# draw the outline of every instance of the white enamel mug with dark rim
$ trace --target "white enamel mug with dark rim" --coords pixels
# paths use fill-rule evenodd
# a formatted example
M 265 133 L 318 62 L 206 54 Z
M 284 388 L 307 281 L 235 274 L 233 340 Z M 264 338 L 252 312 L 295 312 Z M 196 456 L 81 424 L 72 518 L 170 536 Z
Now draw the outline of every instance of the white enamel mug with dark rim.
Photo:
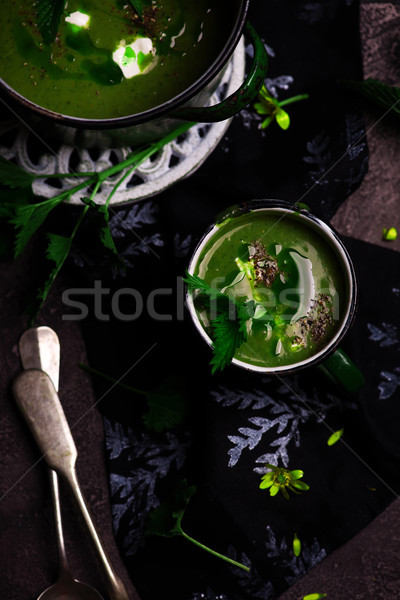
M 287 202 L 276 200 L 255 200 L 243 204 L 228 208 L 205 233 L 198 244 L 189 263 L 188 272 L 194 274 L 196 265 L 205 246 L 216 233 L 220 232 L 221 224 L 227 218 L 231 219 L 250 211 L 261 211 L 276 215 L 282 218 L 291 215 L 318 234 L 328 245 L 334 253 L 341 267 L 345 289 L 345 298 L 340 300 L 340 325 L 332 338 L 323 348 L 308 358 L 293 364 L 271 367 L 252 365 L 236 358 L 232 359 L 232 364 L 250 371 L 266 374 L 277 374 L 284 375 L 293 373 L 305 368 L 318 366 L 328 378 L 345 391 L 351 394 L 357 393 L 364 383 L 363 375 L 339 345 L 351 326 L 356 312 L 357 302 L 357 284 L 354 266 L 347 250 L 336 232 L 323 221 L 308 211 L 301 209 Z M 192 293 L 188 291 L 186 298 L 189 311 L 193 321 L 202 338 L 212 347 L 212 340 L 200 322 L 194 304 L 194 298 Z

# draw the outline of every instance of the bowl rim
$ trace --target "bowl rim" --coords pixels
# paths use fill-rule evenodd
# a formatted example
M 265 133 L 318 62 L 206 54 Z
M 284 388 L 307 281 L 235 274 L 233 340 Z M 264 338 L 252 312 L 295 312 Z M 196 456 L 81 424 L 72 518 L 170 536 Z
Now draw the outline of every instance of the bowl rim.
M 5 80 L 0 77 L 0 87 L 13 102 L 22 107 L 25 111 L 29 111 L 50 121 L 60 123 L 80 129 L 112 129 L 140 124 L 149 121 L 168 115 L 170 111 L 183 105 L 208 85 L 218 74 L 226 64 L 236 47 L 241 37 L 246 20 L 250 0 L 237 0 L 238 8 L 228 40 L 216 58 L 208 67 L 202 76 L 181 92 L 164 103 L 142 112 L 115 118 L 95 119 L 84 118 L 61 114 L 41 106 L 30 100 L 12 88 Z

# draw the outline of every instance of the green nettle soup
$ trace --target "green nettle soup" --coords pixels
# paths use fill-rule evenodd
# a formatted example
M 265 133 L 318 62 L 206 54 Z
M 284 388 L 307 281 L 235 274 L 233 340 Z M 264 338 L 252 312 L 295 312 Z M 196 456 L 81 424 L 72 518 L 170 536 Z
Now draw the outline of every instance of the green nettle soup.
M 274 367 L 295 364 L 307 359 L 325 347 L 341 326 L 340 300 L 344 299 L 345 283 L 339 262 L 329 245 L 318 232 L 306 225 L 294 214 L 281 214 L 258 210 L 235 217 L 223 223 L 215 234 L 210 238 L 201 252 L 193 273 L 206 281 L 209 286 L 218 290 L 241 304 L 251 303 L 251 317 L 247 322 L 247 340 L 236 351 L 234 358 L 259 367 Z M 212 320 L 218 315 L 218 299 L 212 302 L 197 291 L 194 296 L 194 305 L 201 324 L 212 339 Z
M 216 59 L 226 38 L 220 24 L 216 26 L 217 10 L 221 10 L 221 3 L 213 0 L 158 0 L 145 10 L 143 22 L 137 15 L 128 0 L 68 0 L 55 42 L 50 45 L 44 44 L 36 22 L 36 0 L 0 0 L 0 28 L 2 40 L 2 52 L 0 58 L 0 77 L 17 92 L 38 105 L 59 113 L 75 117 L 99 119 L 120 117 L 138 113 L 162 104 L 179 94 L 196 81 Z

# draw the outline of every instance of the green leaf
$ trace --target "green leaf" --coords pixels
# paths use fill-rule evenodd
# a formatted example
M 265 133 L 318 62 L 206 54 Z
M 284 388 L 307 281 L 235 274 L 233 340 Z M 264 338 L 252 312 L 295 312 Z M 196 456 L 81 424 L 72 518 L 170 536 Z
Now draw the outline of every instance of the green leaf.
M 187 414 L 188 409 L 188 405 L 184 387 L 183 380 L 173 375 L 171 375 L 168 379 L 155 389 L 148 392 L 143 392 L 147 397 L 149 409 L 143 418 L 145 424 L 147 428 L 158 432 L 164 431 L 166 429 L 171 429 L 183 423 Z
M 311 594 L 310 594 L 303 596 L 303 600 L 320 600 L 323 598 L 327 597 L 327 594 L 323 593 L 313 593 Z
M 34 176 L 21 168 L 15 164 L 8 160 L 3 157 L 0 157 L 0 183 L 6 186 L 14 189 L 19 188 L 29 188 L 34 180 Z
M 293 470 L 289 472 L 289 473 L 292 479 L 295 480 L 300 479 L 302 476 L 303 478 L 304 472 L 301 470 Z
M 386 109 L 390 110 L 390 112 L 400 118 L 400 88 L 395 86 L 392 87 L 373 78 L 369 78 L 363 81 L 346 81 L 342 82 L 344 86 L 360 94 L 373 103 Z
M 236 305 L 236 316 L 232 315 L 232 310 L 226 309 L 222 312 L 211 322 L 213 333 L 213 349 L 214 355 L 210 363 L 212 368 L 213 375 L 217 370 L 221 370 L 231 363 L 236 351 L 247 339 L 247 328 L 246 323 L 249 317 L 247 310 L 243 307 Z
M 189 291 L 193 291 L 197 290 L 211 299 L 217 301 L 217 306 L 212 308 L 218 315 L 211 320 L 213 347 L 213 357 L 210 363 L 213 375 L 218 370 L 224 369 L 232 360 L 236 351 L 247 339 L 247 328 L 246 323 L 248 319 L 254 315 L 254 302 L 249 302 L 243 305 L 236 302 L 226 295 L 215 289 L 210 287 L 203 279 L 196 275 L 192 275 L 187 272 L 187 276 L 182 280 L 188 285 Z
M 31 322 L 39 311 L 46 299 L 54 282 L 64 263 L 70 251 L 72 242 L 72 238 L 65 237 L 57 234 L 47 234 L 48 244 L 46 252 L 46 256 L 53 264 L 43 285 L 38 288 L 35 300 L 31 302 L 29 309 L 31 316 Z
M 15 256 L 20 255 L 31 237 L 43 223 L 51 211 L 63 201 L 63 197 L 56 196 L 56 197 L 34 204 L 21 205 L 16 207 L 15 215 L 10 221 L 18 230 L 17 232 L 15 246 Z
M 297 557 L 300 555 L 301 551 L 301 542 L 299 538 L 295 532 L 293 539 L 292 548 L 293 546 L 293 552 L 296 557 Z
M 327 441 L 327 445 L 330 446 L 334 445 L 342 436 L 344 432 L 344 430 L 343 428 L 339 430 L 330 435 Z
M 164 537 L 171 537 L 182 534 L 181 523 L 188 504 L 190 499 L 196 492 L 196 486 L 189 486 L 186 479 L 179 481 L 176 487 L 170 495 L 161 503 L 159 507 L 154 510 L 149 514 L 145 535 L 156 535 Z
M 55 40 L 63 11 L 67 0 L 38 0 L 36 4 L 37 10 L 36 14 L 37 24 L 41 34 L 44 43 L 47 45 L 51 44 Z
M 223 294 L 218 290 L 209 286 L 203 279 L 198 276 L 190 274 L 191 273 L 186 272 L 186 276 L 182 281 L 187 284 L 189 291 L 199 291 L 213 298 L 223 296 Z

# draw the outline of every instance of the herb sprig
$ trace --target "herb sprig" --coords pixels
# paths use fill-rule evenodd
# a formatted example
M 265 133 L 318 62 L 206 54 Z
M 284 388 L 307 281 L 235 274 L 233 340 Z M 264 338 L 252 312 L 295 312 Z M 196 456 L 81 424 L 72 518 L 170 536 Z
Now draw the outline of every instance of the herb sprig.
M 14 249 L 14 257 L 19 256 L 24 250 L 34 234 L 43 228 L 48 216 L 63 203 L 68 203 L 74 194 L 87 189 L 91 190 L 89 197 L 82 196 L 82 209 L 70 233 L 65 235 L 61 235 L 48 231 L 44 232 L 46 240 L 46 256 L 51 265 L 46 282 L 37 290 L 37 295 L 30 309 L 32 321 L 38 313 L 46 299 L 54 281 L 66 260 L 78 231 L 86 215 L 90 212 L 97 218 L 99 240 L 108 253 L 116 258 L 118 254 L 109 229 L 110 201 L 122 183 L 129 178 L 137 167 L 167 144 L 187 131 L 194 123 L 189 122 L 180 126 L 171 133 L 147 146 L 137 148 L 124 160 L 117 164 L 97 172 L 69 173 L 56 173 L 51 177 L 79 179 L 79 183 L 48 199 L 34 196 L 32 185 L 36 179 L 47 179 L 52 176 L 28 173 L 12 162 L 0 157 L 0 185 L 13 191 L 11 195 L 4 190 L 3 200 L 0 204 L 0 216 L 13 226 L 15 232 Z M 123 173 L 113 186 L 104 204 L 100 205 L 95 202 L 96 195 L 103 182 L 119 173 Z
M 219 370 L 223 370 L 232 360 L 236 351 L 243 343 L 247 341 L 247 320 L 254 315 L 254 302 L 250 301 L 240 304 L 228 296 L 216 289 L 209 286 L 203 279 L 196 275 L 192 275 L 187 272 L 186 276 L 183 280 L 187 285 L 190 292 L 198 291 L 202 295 L 207 296 L 211 314 L 215 312 L 215 317 L 211 319 L 211 324 L 213 343 L 213 357 L 210 363 L 212 367 L 212 374 Z
M 162 502 L 159 507 L 154 510 L 150 513 L 146 535 L 155 535 L 170 538 L 176 536 L 181 536 L 198 547 L 206 551 L 214 556 L 227 562 L 248 572 L 250 571 L 249 567 L 224 555 L 221 554 L 195 539 L 184 531 L 182 527 L 182 521 L 189 502 L 191 498 L 196 492 L 196 486 L 189 486 L 186 480 L 180 480 L 171 497 Z

